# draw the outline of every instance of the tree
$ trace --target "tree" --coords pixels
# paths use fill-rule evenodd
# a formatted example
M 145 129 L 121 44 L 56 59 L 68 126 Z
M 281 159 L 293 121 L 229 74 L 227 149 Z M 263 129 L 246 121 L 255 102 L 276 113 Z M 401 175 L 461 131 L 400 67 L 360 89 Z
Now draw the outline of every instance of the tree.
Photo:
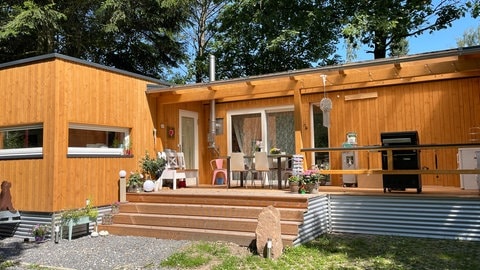
M 435 5 L 430 1 L 419 0 L 405 1 L 396 1 L 392 0 L 384 1 L 369 1 L 345 0 L 346 16 L 345 26 L 342 32 L 345 39 L 349 43 L 355 48 L 365 45 L 370 48 L 369 53 L 373 53 L 375 59 L 386 57 L 387 51 L 393 52 L 404 46 L 406 38 L 417 36 L 427 31 L 432 32 L 449 27 L 453 21 L 464 16 L 467 7 L 463 1 L 458 1 L 438 0 Z
M 66 18 L 64 14 L 55 10 L 55 4 L 38 4 L 33 1 L 27 1 L 23 2 L 19 1 L 10 6 L 5 3 L 1 5 L 2 20 L 0 20 L 0 60 L 3 62 L 40 54 L 56 52 L 58 43 L 57 40 L 57 34 L 61 26 L 62 21 Z
M 221 78 L 230 78 L 248 76 L 306 68 L 338 61 L 338 56 L 332 57 L 340 30 L 340 13 L 342 9 L 337 6 L 334 1 L 268 0 L 258 1 L 254 0 L 230 1 L 221 12 L 217 19 L 217 30 L 214 44 L 211 49 L 218 61 L 217 72 Z
M 56 52 L 145 75 L 160 78 L 167 67 L 176 66 L 186 59 L 184 44 L 179 38 L 181 27 L 187 19 L 189 0 L 178 1 L 174 0 L 105 0 L 101 1 L 89 0 L 66 0 L 54 5 L 52 0 L 28 1 L 15 0 L 0 4 L 0 62 L 4 62 L 47 53 Z
M 475 46 L 480 45 L 480 27 L 475 28 L 477 29 L 471 28 L 466 30 L 464 33 L 462 38 L 457 38 L 457 46 L 460 47 L 464 47 Z
M 186 64 L 188 70 L 186 76 L 178 76 L 173 79 L 179 82 L 184 83 L 192 80 L 198 83 L 203 82 L 208 80 L 208 61 L 206 52 L 207 52 L 214 38 L 215 32 L 213 25 L 215 20 L 227 1 L 223 0 L 191 0 L 191 4 L 189 8 L 189 18 L 183 29 L 183 37 L 187 45 L 189 57 Z

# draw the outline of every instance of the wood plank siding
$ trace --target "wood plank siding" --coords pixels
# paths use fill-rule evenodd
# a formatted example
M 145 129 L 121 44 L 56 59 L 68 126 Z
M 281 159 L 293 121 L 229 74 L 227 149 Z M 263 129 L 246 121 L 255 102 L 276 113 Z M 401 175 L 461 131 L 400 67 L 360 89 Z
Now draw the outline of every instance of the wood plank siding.
M 324 87 L 320 78 L 323 73 L 327 75 L 326 93 L 333 103 L 333 108 L 330 114 L 329 147 L 341 147 L 346 140 L 346 132 L 357 132 L 358 146 L 381 145 L 380 132 L 418 130 L 420 144 L 449 144 L 470 142 L 470 129 L 480 125 L 480 55 L 478 48 L 473 48 L 471 54 L 461 49 L 398 59 L 382 60 L 365 63 L 296 71 L 200 84 L 173 87 L 170 91 L 157 91 L 153 89 L 148 92 L 149 96 L 158 100 L 158 105 L 162 110 L 157 112 L 159 119 L 164 112 L 175 112 L 179 108 L 203 106 L 203 111 L 200 115 L 200 131 L 204 136 L 208 133 L 209 99 L 216 99 L 216 118 L 224 118 L 224 133 L 216 136 L 216 144 L 219 148 L 221 155 L 227 155 L 228 144 L 227 131 L 228 121 L 227 112 L 233 110 L 263 108 L 288 105 L 294 107 L 296 148 L 298 153 L 301 148 L 312 148 L 312 134 L 310 104 L 319 102 L 324 96 Z M 423 150 L 421 154 L 421 164 L 424 169 L 457 169 L 457 149 L 440 149 L 438 150 Z M 424 185 L 452 186 L 460 187 L 459 175 L 451 174 L 433 175 L 422 175 Z M 377 152 L 359 152 L 359 168 L 381 169 L 381 155 Z M 200 176 L 201 184 L 209 184 L 211 175 L 208 162 L 215 156 L 204 149 L 200 161 Z M 331 152 L 331 169 L 341 169 L 341 152 Z M 342 185 L 340 175 L 332 175 L 332 185 Z M 312 164 L 313 154 L 305 153 L 308 166 Z M 205 137 L 200 147 L 206 147 Z
M 139 169 L 138 161 L 146 152 L 155 153 L 153 134 L 156 106 L 155 101 L 148 101 L 145 92 L 147 84 L 155 83 L 154 79 L 149 80 L 112 69 L 74 60 L 62 56 L 54 55 L 37 61 L 8 65 L 0 69 L 0 90 L 2 97 L 0 101 L 0 127 L 30 124 L 43 124 L 43 157 L 39 159 L 17 159 L 0 161 L 0 179 L 12 182 L 11 192 L 15 209 L 27 211 L 51 212 L 84 206 L 85 201 L 88 197 L 96 205 L 108 205 L 118 200 L 118 174 L 120 170 L 134 171 Z M 67 157 L 69 123 L 130 128 L 133 155 L 117 157 Z

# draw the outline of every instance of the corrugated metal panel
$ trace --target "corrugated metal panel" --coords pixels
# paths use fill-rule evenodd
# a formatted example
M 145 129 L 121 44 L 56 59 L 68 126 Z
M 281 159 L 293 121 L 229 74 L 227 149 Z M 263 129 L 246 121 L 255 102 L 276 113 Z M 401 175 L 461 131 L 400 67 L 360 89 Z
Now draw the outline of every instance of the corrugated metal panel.
M 343 196 L 332 195 L 330 203 L 331 207 L 331 226 L 333 232 L 357 233 L 405 236 L 450 239 L 471 240 L 480 241 L 480 204 L 478 199 L 458 198 L 441 198 L 406 196 L 399 197 L 387 196 Z
M 0 224 L 0 237 L 15 237 L 32 240 L 34 238 L 31 234 L 32 228 L 37 224 L 42 225 L 46 225 L 50 227 L 50 232 L 46 238 L 49 239 L 51 238 L 51 232 L 54 232 L 55 224 L 61 224 L 61 212 L 55 213 L 29 212 L 20 212 L 21 217 L 21 221 L 19 223 L 11 224 Z M 74 227 L 72 231 L 72 237 L 83 236 L 87 234 L 87 226 L 83 226 L 79 225 Z M 100 224 L 102 220 L 103 215 L 111 212 L 111 206 L 105 207 L 98 207 L 99 214 L 97 218 L 97 223 Z M 89 223 L 88 231 L 91 232 L 95 230 L 95 223 Z M 64 228 L 64 238 L 68 237 L 68 228 Z
M 320 235 L 329 232 L 329 199 L 327 195 L 322 196 L 313 197 L 308 200 L 308 208 L 304 215 L 304 220 L 303 224 L 299 226 L 299 233 L 298 238 L 294 241 L 293 245 L 298 245 L 310 241 L 314 239 Z

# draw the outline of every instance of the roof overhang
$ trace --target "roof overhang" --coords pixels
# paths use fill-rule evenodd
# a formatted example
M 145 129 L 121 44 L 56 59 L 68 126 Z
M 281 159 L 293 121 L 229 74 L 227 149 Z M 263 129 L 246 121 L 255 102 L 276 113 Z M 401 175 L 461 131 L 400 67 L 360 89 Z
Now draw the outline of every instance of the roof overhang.
M 150 87 L 147 91 L 147 96 L 158 98 L 160 103 L 166 104 L 199 101 L 205 101 L 214 99 L 220 102 L 226 102 L 250 99 L 273 98 L 273 97 L 292 96 L 295 88 L 300 89 L 302 94 L 319 92 L 324 90 L 322 75 L 326 75 L 325 91 L 330 92 L 419 82 L 437 80 L 480 76 L 480 47 L 469 47 L 401 57 L 382 59 L 300 70 L 234 79 L 187 85 L 178 85 L 167 88 L 158 88 Z

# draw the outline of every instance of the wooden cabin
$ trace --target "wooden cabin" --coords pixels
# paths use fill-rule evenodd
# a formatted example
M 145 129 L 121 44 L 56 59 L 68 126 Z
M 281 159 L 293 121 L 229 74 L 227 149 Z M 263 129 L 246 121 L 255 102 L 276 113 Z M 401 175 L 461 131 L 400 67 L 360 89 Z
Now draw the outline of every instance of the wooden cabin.
M 480 47 L 469 47 L 422 54 L 301 70 L 166 88 L 149 88 L 146 96 L 156 104 L 156 125 L 164 148 L 178 149 L 180 145 L 190 158 L 189 167 L 199 169 L 200 184 L 211 184 L 210 160 L 217 156 L 227 156 L 233 152 L 250 153 L 259 141 L 263 152 L 275 147 L 290 154 L 304 153 L 307 166 L 324 163 L 331 169 L 342 169 L 341 152 L 302 151 L 309 148 L 332 148 L 344 146 L 347 134 L 356 133 L 357 146 L 381 146 L 380 133 L 385 132 L 418 131 L 420 144 L 476 144 L 480 138 L 478 131 L 480 124 Z M 422 170 L 457 170 L 457 147 L 422 150 L 420 155 Z M 460 175 L 456 173 L 422 175 L 423 185 L 460 187 Z M 358 152 L 358 168 L 382 169 L 381 152 Z M 330 98 L 332 107 L 328 114 L 321 110 L 320 103 L 323 98 Z M 342 175 L 332 175 L 330 185 L 342 185 Z M 180 136 L 168 136 L 168 129 L 180 130 Z M 182 131 L 187 124 L 191 127 Z
M 289 154 L 304 153 L 307 166 L 326 162 L 331 169 L 341 169 L 341 152 L 306 152 L 302 149 L 321 147 L 342 147 L 347 138 L 345 134 L 355 132 L 358 146 L 380 145 L 380 132 L 418 130 L 420 144 L 458 144 L 474 142 L 480 139 L 473 131 L 480 125 L 480 47 L 470 47 L 395 58 L 361 62 L 196 84 L 171 86 L 162 81 L 56 54 L 42 56 L 0 65 L 0 90 L 3 97 L 0 101 L 0 178 L 12 182 L 13 205 L 17 210 L 50 213 L 83 206 L 87 198 L 97 205 L 109 205 L 119 199 L 119 170 L 133 171 L 139 169 L 139 160 L 147 151 L 152 155 L 167 148 L 184 151 L 188 169 L 198 170 L 198 184 L 211 185 L 210 159 L 220 156 L 227 156 L 233 152 L 251 153 L 257 142 L 264 152 L 276 147 Z M 421 156 L 422 168 L 457 169 L 457 148 L 426 151 Z M 461 187 L 459 174 L 432 174 L 423 176 L 424 185 Z M 360 152 L 358 158 L 358 168 L 381 168 L 380 153 Z M 324 97 L 332 101 L 332 108 L 327 117 L 318 104 Z M 342 175 L 332 175 L 330 185 L 342 185 Z M 329 128 L 324 126 L 329 120 Z
M 169 86 L 166 82 L 56 54 L 50 54 L 23 60 L 1 64 L 0 69 L 0 134 L 0 179 L 12 182 L 11 194 L 14 208 L 21 211 L 53 213 L 65 209 L 84 207 L 87 198 L 96 205 L 109 205 L 119 200 L 119 170 L 134 171 L 139 169 L 138 161 L 146 152 L 156 155 L 155 145 L 156 101 L 148 99 L 145 93 L 148 84 L 160 88 Z

